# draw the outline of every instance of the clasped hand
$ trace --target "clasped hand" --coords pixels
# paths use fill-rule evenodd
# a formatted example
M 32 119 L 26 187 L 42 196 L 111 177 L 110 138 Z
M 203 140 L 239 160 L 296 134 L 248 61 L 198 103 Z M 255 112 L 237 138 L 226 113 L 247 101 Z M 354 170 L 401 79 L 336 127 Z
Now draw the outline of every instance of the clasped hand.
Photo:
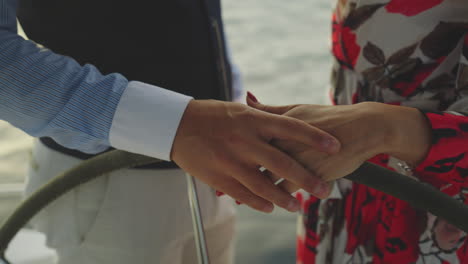
M 171 157 L 182 169 L 214 188 L 255 209 L 265 212 L 272 212 L 274 204 L 293 212 L 300 209 L 298 201 L 290 194 L 300 188 L 320 198 L 325 198 L 329 195 L 333 181 L 350 173 L 371 157 L 381 153 L 386 153 L 414 164 L 422 160 L 430 145 L 430 129 L 423 115 L 414 108 L 393 106 L 377 103 L 362 103 L 354 105 L 338 106 L 299 105 L 275 107 L 263 105 L 248 98 L 248 106 L 240 104 L 215 101 L 194 101 L 190 102 L 181 122 L 175 138 Z M 281 184 L 275 185 L 276 180 L 281 178 L 285 179 Z M 259 171 L 261 167 L 266 168 L 264 172 Z
M 366 160 L 378 154 L 386 151 L 386 144 L 385 133 L 379 133 L 383 128 L 377 128 L 366 110 L 361 107 L 353 105 L 345 106 L 293 105 L 295 106 L 276 107 L 266 106 L 248 101 L 251 106 L 272 113 L 284 115 L 300 119 L 333 135 L 339 139 L 341 143 L 341 148 L 339 152 L 334 154 L 323 153 L 297 142 L 281 140 L 276 140 L 272 143 L 297 160 L 317 177 L 331 184 L 335 180 L 349 174 L 355 170 Z M 287 180 L 280 185 L 289 192 L 293 192 L 300 188 L 291 182 Z M 274 180 L 283 177 L 274 173 L 270 172 L 270 177 Z
M 339 152 L 330 154 L 321 152 L 297 142 L 282 140 L 275 140 L 273 144 L 297 160 L 317 177 L 329 183 L 331 188 L 333 181 L 350 174 L 366 161 L 378 154 L 386 153 L 409 163 L 415 165 L 423 160 L 430 148 L 430 127 L 424 115 L 418 110 L 414 108 L 389 105 L 381 103 L 367 102 L 351 105 L 330 106 L 312 105 L 267 106 L 247 98 L 248 105 L 265 112 L 297 118 L 334 136 L 341 142 L 341 148 Z M 286 180 L 279 186 L 291 193 L 301 188 L 287 180 Z M 273 182 L 283 177 L 273 172 L 268 173 Z
M 297 200 L 289 193 L 281 189 L 260 171 L 260 167 L 264 167 L 269 171 L 282 176 L 301 188 L 322 197 L 327 195 L 327 184 L 322 180 L 306 169 L 294 159 L 269 143 L 274 139 L 294 141 L 327 153 L 336 153 L 339 149 L 339 142 L 331 135 L 303 121 L 289 117 L 267 113 L 241 104 L 215 101 L 193 100 L 189 104 L 181 120 L 173 145 L 171 158 L 185 171 L 214 188 L 255 209 L 265 212 L 271 212 L 274 204 L 293 212 L 299 210 L 300 206 Z

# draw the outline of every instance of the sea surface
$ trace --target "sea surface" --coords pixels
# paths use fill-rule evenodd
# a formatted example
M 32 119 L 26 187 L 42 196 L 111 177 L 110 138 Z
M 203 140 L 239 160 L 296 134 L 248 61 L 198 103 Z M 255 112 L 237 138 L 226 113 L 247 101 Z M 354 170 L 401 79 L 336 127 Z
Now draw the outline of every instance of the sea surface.
M 261 103 L 280 105 L 302 103 L 311 104 L 329 104 L 328 93 L 329 74 L 331 65 L 329 36 L 331 25 L 330 20 L 333 1 L 329 0 L 248 0 L 223 0 L 224 17 L 227 34 L 230 41 L 234 61 L 241 68 L 245 89 L 254 93 Z M 295 248 L 296 216 L 278 207 L 272 215 L 255 212 L 244 206 L 240 206 L 239 211 L 236 263 L 241 264 L 274 264 L 295 263 Z
M 224 15 L 227 34 L 229 39 L 234 61 L 241 68 L 245 90 L 253 92 L 262 103 L 281 105 L 302 103 L 315 104 L 329 104 L 327 93 L 330 66 L 329 43 L 330 19 L 332 0 L 223 0 Z M 294 263 L 295 245 L 296 215 L 277 208 L 274 213 L 269 215 L 253 211 L 243 206 L 239 206 L 236 264 L 275 264 Z M 4 122 L 0 122 L 0 221 L 18 203 L 28 160 L 32 139 L 28 136 Z

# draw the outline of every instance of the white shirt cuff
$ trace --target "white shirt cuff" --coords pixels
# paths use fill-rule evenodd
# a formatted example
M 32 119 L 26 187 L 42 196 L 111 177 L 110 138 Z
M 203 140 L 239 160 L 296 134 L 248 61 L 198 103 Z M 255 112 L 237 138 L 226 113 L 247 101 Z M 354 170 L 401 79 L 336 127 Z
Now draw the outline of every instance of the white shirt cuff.
M 145 155 L 168 161 L 169 161 L 173 142 L 181 119 L 189 102 L 193 98 L 155 86 L 135 81 L 131 81 L 124 92 L 117 107 L 110 130 L 109 137 L 110 144 L 115 148 L 131 152 Z

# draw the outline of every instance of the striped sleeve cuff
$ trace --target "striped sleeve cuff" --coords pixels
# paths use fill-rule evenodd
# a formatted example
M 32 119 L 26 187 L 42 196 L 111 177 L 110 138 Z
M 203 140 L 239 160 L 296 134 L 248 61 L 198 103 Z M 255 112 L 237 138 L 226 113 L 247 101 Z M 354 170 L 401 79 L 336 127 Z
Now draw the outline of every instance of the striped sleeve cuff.
M 135 81 L 131 81 L 128 85 L 121 98 L 116 110 L 109 135 L 110 144 L 115 148 L 149 156 L 164 160 L 169 161 L 173 142 L 181 119 L 189 102 L 193 98 L 151 85 Z

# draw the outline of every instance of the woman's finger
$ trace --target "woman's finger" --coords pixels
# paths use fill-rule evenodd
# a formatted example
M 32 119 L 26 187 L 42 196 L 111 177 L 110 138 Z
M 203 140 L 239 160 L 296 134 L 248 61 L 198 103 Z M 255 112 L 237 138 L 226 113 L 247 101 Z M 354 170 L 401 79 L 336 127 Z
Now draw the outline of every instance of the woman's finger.
M 273 183 L 276 185 L 280 183 L 280 182 L 284 180 L 285 179 L 274 174 L 267 170 L 266 170 L 262 172 L 264 173 L 263 174 L 267 176 L 272 182 Z
M 301 188 L 297 186 L 297 185 L 278 176 L 274 174 L 267 170 L 266 169 L 263 173 L 268 177 L 279 187 L 283 190 L 291 194 L 296 192 L 300 190 Z M 332 191 L 334 182 L 333 181 L 331 182 L 327 182 L 328 186 L 328 193 L 321 197 L 317 197 L 323 199 L 328 197 Z
M 295 160 L 276 148 L 266 143 L 261 143 L 255 144 L 249 148 L 245 155 L 246 161 L 251 160 L 264 167 L 273 173 L 295 184 L 299 187 L 319 197 L 328 193 L 328 186 L 318 177 L 306 169 Z
M 296 185 L 288 181 L 281 177 L 274 174 L 267 170 L 266 170 L 262 173 L 265 175 L 270 178 L 272 182 L 286 192 L 291 194 L 299 190 L 300 188 Z
M 247 96 L 246 100 L 248 105 L 259 110 L 270 113 L 280 115 L 282 115 L 294 108 L 298 106 L 298 105 L 275 106 L 273 106 L 260 104 L 257 99 L 251 92 L 247 92 Z
M 334 154 L 338 152 L 340 148 L 340 142 L 335 137 L 320 129 L 308 124 L 303 121 L 293 118 L 284 116 L 270 115 L 268 119 L 265 123 L 263 129 L 271 139 L 289 140 L 304 144 L 313 148 L 316 150 L 332 154 Z
M 226 164 L 229 170 L 232 175 L 236 179 L 253 193 L 258 196 L 279 206 L 291 212 L 296 212 L 300 209 L 300 205 L 298 201 L 292 196 L 277 186 L 265 175 L 255 166 L 250 166 L 242 164 Z
M 271 172 L 267 170 L 266 170 L 262 173 L 265 175 L 269 178 L 270 178 L 272 182 L 286 192 L 291 194 L 299 190 L 300 188 L 295 184 L 289 181 L 288 181 L 281 177 L 276 175 Z
M 301 189 L 295 184 L 289 181 L 285 180 L 278 184 L 279 187 L 284 190 L 291 194 Z
M 333 136 L 328 133 L 301 120 L 299 120 L 291 117 L 281 116 L 300 105 L 274 106 L 264 105 L 258 102 L 254 95 L 248 91 L 247 98 L 247 104 L 256 109 L 276 115 L 277 116 L 271 115 L 269 116 L 265 125 L 267 130 L 272 134 L 267 135 L 275 139 L 294 140 L 315 148 L 318 150 L 332 154 L 338 152 L 340 148 L 340 142 Z M 277 124 L 281 122 L 281 126 Z
M 216 187 L 220 191 L 228 195 L 237 201 L 247 205 L 253 209 L 267 213 L 271 213 L 274 209 L 274 205 L 270 202 L 255 194 L 248 189 L 242 184 L 230 176 L 224 176 L 219 182 Z

